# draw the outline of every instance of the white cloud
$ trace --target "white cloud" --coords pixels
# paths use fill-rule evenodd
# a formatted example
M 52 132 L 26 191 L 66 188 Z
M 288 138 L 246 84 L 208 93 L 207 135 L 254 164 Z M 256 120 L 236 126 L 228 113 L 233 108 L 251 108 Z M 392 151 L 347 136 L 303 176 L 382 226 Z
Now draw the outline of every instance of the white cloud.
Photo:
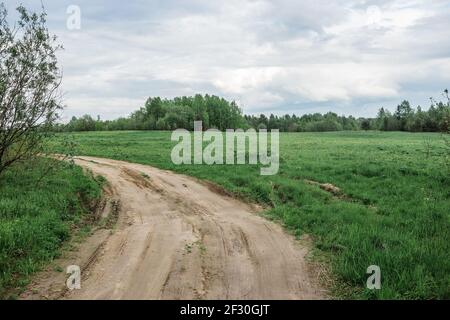
M 418 86 L 423 85 L 423 98 L 415 103 L 422 103 L 430 96 L 438 94 L 448 83 L 450 51 L 450 7 L 447 1 L 346 1 L 342 0 L 331 2 L 323 0 L 239 1 L 210 2 L 201 0 L 156 2 L 136 1 L 128 6 L 120 1 L 94 1 L 80 0 L 82 15 L 82 29 L 78 32 L 65 30 L 64 11 L 70 1 L 63 1 L 59 4 L 52 3 L 49 8 L 49 21 L 67 49 L 60 55 L 65 74 L 64 87 L 69 107 L 66 114 L 93 113 L 108 118 L 126 114 L 138 108 L 148 96 L 158 95 L 168 97 L 199 92 L 216 94 L 240 101 L 247 112 L 302 112 L 302 102 L 309 112 L 316 106 L 322 110 L 324 103 L 329 104 L 329 109 L 350 110 L 358 115 L 370 112 L 357 106 L 379 102 L 400 100 L 414 95 Z

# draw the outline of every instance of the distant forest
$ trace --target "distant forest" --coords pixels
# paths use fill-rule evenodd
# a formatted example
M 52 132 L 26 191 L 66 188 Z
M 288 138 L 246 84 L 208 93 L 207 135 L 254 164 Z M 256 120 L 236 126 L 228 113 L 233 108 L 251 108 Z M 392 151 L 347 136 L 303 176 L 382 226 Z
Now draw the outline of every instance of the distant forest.
M 113 120 L 101 120 L 99 116 L 95 119 L 88 114 L 78 118 L 73 117 L 69 123 L 55 125 L 54 130 L 61 132 L 87 131 L 130 130 L 173 130 L 179 128 L 193 130 L 193 121 L 203 121 L 203 129 L 214 128 L 222 130 L 239 128 L 272 129 L 278 129 L 283 132 L 312 132 L 354 130 L 406 131 L 415 132 L 448 132 L 450 128 L 450 101 L 447 90 L 444 91 L 447 102 L 437 102 L 432 99 L 430 108 L 424 112 L 421 107 L 413 108 L 407 100 L 399 104 L 394 112 L 381 108 L 378 113 L 376 118 L 356 118 L 352 116 L 340 116 L 333 112 L 308 114 L 300 116 L 287 114 L 283 116 L 277 116 L 272 114 L 268 117 L 263 114 L 258 116 L 243 115 L 242 109 L 235 103 L 216 96 L 198 94 L 191 97 L 177 97 L 173 99 L 149 98 L 143 107 L 134 112 L 130 116 Z

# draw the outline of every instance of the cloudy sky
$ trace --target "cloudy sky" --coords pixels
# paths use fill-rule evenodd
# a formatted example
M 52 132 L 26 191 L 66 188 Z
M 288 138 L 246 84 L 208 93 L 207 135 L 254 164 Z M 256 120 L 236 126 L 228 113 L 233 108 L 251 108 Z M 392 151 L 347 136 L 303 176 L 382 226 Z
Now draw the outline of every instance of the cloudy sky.
M 215 94 L 238 102 L 247 114 L 267 113 L 284 114 L 334 111 L 339 114 L 362 116 L 374 116 L 381 105 L 392 109 L 403 99 L 409 99 L 412 104 L 427 107 L 430 96 L 440 98 L 440 93 L 450 85 L 450 1 L 396 0 L 392 1 L 348 0 L 327 1 L 317 0 L 244 1 L 184 0 L 173 1 L 113 0 L 42 0 L 48 14 L 49 27 L 66 49 L 59 56 L 64 73 L 63 90 L 67 107 L 64 118 L 87 113 L 109 119 L 127 115 L 142 105 L 149 96 L 171 97 L 199 93 Z M 5 1 L 10 12 L 20 3 L 31 8 L 40 8 L 40 0 Z M 76 12 L 72 10 L 74 4 L 81 10 L 81 27 L 76 29 Z

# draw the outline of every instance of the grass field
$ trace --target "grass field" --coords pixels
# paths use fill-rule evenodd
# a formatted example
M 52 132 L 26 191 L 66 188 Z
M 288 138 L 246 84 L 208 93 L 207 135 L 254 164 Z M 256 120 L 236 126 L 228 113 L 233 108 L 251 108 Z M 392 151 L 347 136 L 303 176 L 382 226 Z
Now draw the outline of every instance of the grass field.
M 101 194 L 100 184 L 84 174 L 81 168 L 61 163 L 55 164 L 57 161 L 40 159 L 25 165 L 18 165 L 7 171 L 0 179 L 0 298 L 9 298 L 11 293 L 10 289 L 23 287 L 28 281 L 31 274 L 39 270 L 54 258 L 58 256 L 62 245 L 70 236 L 73 229 L 82 225 L 93 201 L 99 198 Z M 53 169 L 48 171 L 50 161 Z
M 187 174 L 213 181 L 240 196 L 268 205 L 267 216 L 282 221 L 284 225 L 298 236 L 306 233 L 312 235 L 318 253 L 327 259 L 335 281 L 332 287 L 337 297 L 350 298 L 408 299 L 425 298 L 450 298 L 450 182 L 449 161 L 442 137 L 437 134 L 426 134 L 367 132 L 305 133 L 281 133 L 280 170 L 276 176 L 259 176 L 259 167 L 250 165 L 228 166 L 186 165 L 178 166 L 171 164 L 170 153 L 174 143 L 170 141 L 170 132 L 99 132 L 95 133 L 78 133 L 73 135 L 77 145 L 75 154 L 97 156 L 146 164 Z M 382 277 L 382 289 L 373 291 L 365 288 L 367 277 L 366 270 L 369 265 L 380 265 Z M 305 180 L 334 184 L 341 189 L 341 194 L 335 195 L 321 189 L 319 185 L 309 183 Z M 60 135 L 57 140 L 62 140 L 64 136 Z M 65 151 L 55 147 L 55 151 Z

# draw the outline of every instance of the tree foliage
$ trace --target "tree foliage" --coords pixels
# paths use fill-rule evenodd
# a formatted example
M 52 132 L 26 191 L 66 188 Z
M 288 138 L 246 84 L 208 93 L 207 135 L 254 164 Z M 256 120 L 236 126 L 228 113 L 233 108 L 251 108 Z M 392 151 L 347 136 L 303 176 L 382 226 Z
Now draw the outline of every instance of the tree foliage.
M 46 26 L 46 13 L 31 13 L 22 6 L 17 8 L 19 15 L 17 23 L 11 28 L 8 23 L 6 7 L 0 3 L 0 143 L 0 173 L 15 162 L 28 159 L 40 152 L 40 146 L 49 129 L 58 118 L 58 112 L 61 108 L 60 97 L 58 89 L 61 81 L 61 75 L 57 63 L 56 52 L 60 47 L 56 42 L 56 38 L 50 35 Z
M 421 132 L 449 132 L 450 114 L 450 101 L 448 98 L 448 92 L 446 89 L 444 92 L 446 98 L 446 102 L 437 102 L 433 99 L 431 99 L 431 106 L 427 111 L 423 111 L 421 107 L 419 106 L 414 110 L 406 100 L 397 106 L 396 111 L 392 113 L 382 107 L 379 111 L 377 117 L 373 123 L 372 128 L 373 129 L 385 131 L 398 131 Z
M 173 99 L 162 99 L 159 97 L 148 98 L 143 107 L 132 113 L 129 117 L 108 121 L 93 120 L 92 116 L 86 115 L 79 118 L 74 117 L 66 126 L 57 126 L 57 130 L 64 131 L 83 131 L 106 130 L 171 130 L 179 128 L 193 129 L 194 121 L 202 121 L 204 129 L 211 128 L 215 128 L 223 130 L 231 128 L 240 128 L 245 125 L 245 121 L 242 115 L 242 111 L 237 104 L 215 96 L 197 94 L 192 97 L 177 97 Z

